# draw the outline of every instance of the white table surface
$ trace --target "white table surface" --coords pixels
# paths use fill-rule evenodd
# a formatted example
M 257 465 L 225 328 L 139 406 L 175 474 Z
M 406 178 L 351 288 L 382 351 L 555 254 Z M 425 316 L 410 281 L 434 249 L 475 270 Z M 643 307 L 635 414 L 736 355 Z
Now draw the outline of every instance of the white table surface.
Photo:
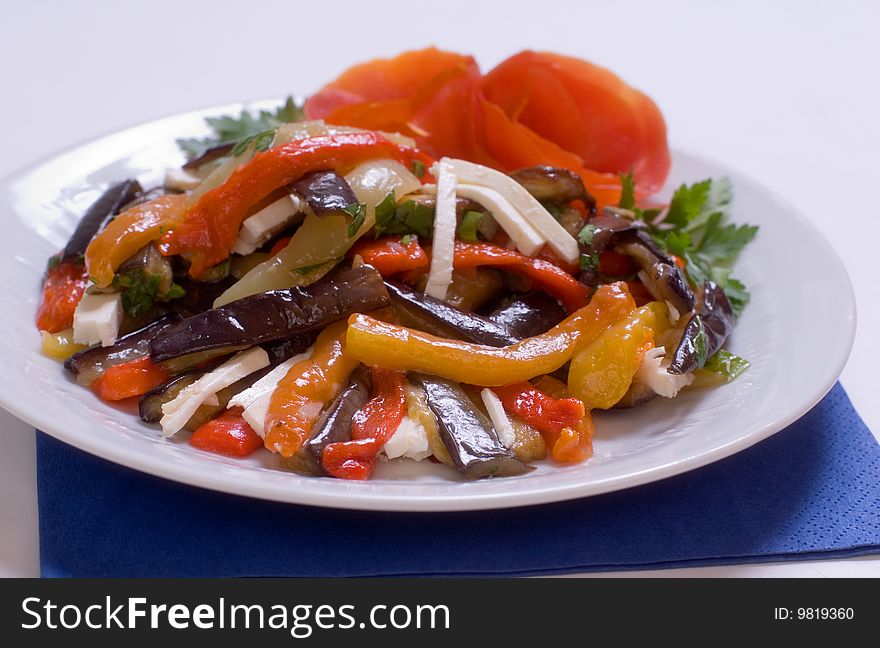
M 671 143 L 710 156 L 748 172 L 785 197 L 821 227 L 846 264 L 857 295 L 859 330 L 842 382 L 868 426 L 880 434 L 880 402 L 876 369 L 880 356 L 875 337 L 880 328 L 880 282 L 875 268 L 880 214 L 872 204 L 880 181 L 880 38 L 880 2 L 809 3 L 760 1 L 731 3 L 656 2 L 570 2 L 526 3 L 447 0 L 428 3 L 383 1 L 322 3 L 154 0 L 150 3 L 31 1 L 4 4 L 0 48 L 0 78 L 2 82 L 0 176 L 59 149 L 129 125 L 186 110 L 315 89 L 354 62 L 429 44 L 475 54 L 485 69 L 523 48 L 552 50 L 584 57 L 610 67 L 654 98 L 666 116 Z M 0 409 L 0 576 L 36 576 L 39 570 L 33 430 Z M 626 575 L 744 576 L 880 576 L 879 558 L 640 572 Z

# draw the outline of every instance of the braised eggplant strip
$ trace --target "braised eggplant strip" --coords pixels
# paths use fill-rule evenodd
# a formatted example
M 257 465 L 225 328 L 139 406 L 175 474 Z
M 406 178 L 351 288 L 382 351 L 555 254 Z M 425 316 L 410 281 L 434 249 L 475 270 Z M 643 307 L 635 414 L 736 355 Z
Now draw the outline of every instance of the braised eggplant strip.
M 91 386 L 97 378 L 101 376 L 107 368 L 149 355 L 149 343 L 154 337 L 169 329 L 181 320 L 178 315 L 168 314 L 144 327 L 120 338 L 110 347 L 95 346 L 76 353 L 65 361 L 64 365 L 66 369 L 75 375 L 78 383 L 85 386 Z
M 582 245 L 584 256 L 598 258 L 607 248 L 612 247 L 634 259 L 642 269 L 641 277 L 646 287 L 655 299 L 667 301 L 682 315 L 689 313 L 693 310 L 695 300 L 693 292 L 683 272 L 671 257 L 664 253 L 643 229 L 641 224 L 626 216 L 626 210 L 607 209 L 589 221 L 592 228 L 589 245 Z M 589 268 L 581 272 L 580 281 L 592 287 L 602 282 L 597 268 Z
M 168 306 L 185 318 L 205 312 L 213 308 L 214 301 L 230 287 L 236 280 L 230 276 L 222 281 L 211 283 L 190 280 L 186 278 L 177 277 L 185 291 L 183 296 L 170 302 Z
M 488 319 L 504 328 L 514 338 L 518 340 L 542 334 L 560 322 L 565 318 L 566 313 L 557 300 L 543 292 L 532 292 L 517 298 L 505 305 L 498 308 L 488 315 Z
M 279 364 L 294 356 L 303 352 L 314 343 L 318 332 L 312 331 L 310 332 L 294 335 L 283 339 L 265 343 L 261 345 L 268 354 L 272 366 Z
M 456 197 L 455 208 L 456 215 L 459 220 L 469 211 L 482 212 L 484 208 L 477 202 L 467 198 Z M 436 207 L 436 194 L 423 194 L 420 193 L 407 196 L 407 200 L 411 201 L 420 206 L 435 211 Z
M 445 379 L 425 374 L 413 373 L 409 377 L 424 389 L 429 407 L 437 418 L 441 439 L 451 456 L 457 470 L 467 479 L 474 479 L 520 475 L 534 469 L 515 457 L 513 453 L 502 445 L 490 421 L 476 406 L 459 384 Z
M 150 353 L 154 362 L 160 362 L 180 355 L 224 347 L 262 344 L 321 328 L 355 313 L 373 310 L 389 305 L 390 300 L 380 275 L 371 266 L 364 266 L 343 270 L 309 286 L 270 291 L 245 298 L 191 317 L 154 339 L 150 344 Z
M 173 400 L 186 387 L 192 384 L 204 375 L 205 371 L 191 371 L 174 377 L 143 394 L 139 401 L 139 415 L 144 422 L 158 424 L 163 415 L 162 405 Z
M 187 161 L 182 167 L 184 170 L 194 170 L 207 163 L 217 160 L 230 154 L 238 142 L 233 141 L 217 144 L 206 149 L 201 154 Z
M 61 260 L 67 261 L 81 258 L 85 253 L 87 247 L 96 234 L 103 229 L 106 224 L 120 212 L 121 208 L 136 199 L 144 191 L 137 180 L 125 180 L 110 187 L 93 203 L 79 222 L 61 254 Z
M 460 309 L 416 291 L 402 283 L 387 280 L 385 284 L 391 299 L 392 308 L 401 323 L 437 335 L 493 346 L 505 346 L 518 341 L 505 327 L 487 318 Z
M 281 457 L 281 465 L 286 468 L 303 474 L 318 475 L 327 474 L 322 465 L 323 449 L 331 443 L 347 441 L 351 439 L 351 427 L 353 416 L 369 401 L 371 388 L 369 375 L 360 367 L 351 376 L 348 383 L 324 411 L 316 422 L 311 435 L 298 452 L 289 458 Z
M 304 176 L 291 185 L 295 191 L 305 199 L 306 203 L 316 216 L 323 216 L 329 213 L 341 211 L 358 203 L 357 199 L 350 186 L 344 178 L 332 171 L 318 171 Z
M 512 171 L 509 175 L 524 187 L 529 193 L 540 201 L 561 204 L 567 204 L 575 200 L 582 200 L 589 213 L 595 212 L 596 200 L 587 190 L 580 176 L 569 169 L 549 166 L 533 166 Z
M 715 282 L 707 281 L 703 286 L 700 302 L 696 312 L 692 314 L 685 327 L 681 341 L 676 349 L 668 371 L 675 374 L 684 374 L 703 367 L 708 359 L 720 349 L 732 330 L 736 320 L 732 305 L 724 291 Z

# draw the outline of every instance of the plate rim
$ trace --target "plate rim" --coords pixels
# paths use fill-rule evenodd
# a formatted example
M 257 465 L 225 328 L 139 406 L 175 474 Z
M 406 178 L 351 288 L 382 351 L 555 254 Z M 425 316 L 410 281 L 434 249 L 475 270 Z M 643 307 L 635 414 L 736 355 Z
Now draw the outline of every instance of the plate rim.
M 832 258 L 842 282 L 837 287 L 844 292 L 843 299 L 847 304 L 845 342 L 839 350 L 819 390 L 804 398 L 787 415 L 773 419 L 742 436 L 698 454 L 590 483 L 563 485 L 530 492 L 508 491 L 463 496 L 439 495 L 413 497 L 407 494 L 376 494 L 368 491 L 347 493 L 344 499 L 338 493 L 298 492 L 295 501 L 279 493 L 273 483 L 256 481 L 248 484 L 248 493 L 234 492 L 222 471 L 192 473 L 189 469 L 121 445 L 107 445 L 98 438 L 85 435 L 69 435 L 52 427 L 51 415 L 20 405 L 0 390 L 0 407 L 52 437 L 88 453 L 127 468 L 191 486 L 246 497 L 290 504 L 338 509 L 413 512 L 467 511 L 524 507 L 571 500 L 635 488 L 700 468 L 738 453 L 777 433 L 803 416 L 827 395 L 839 378 L 851 354 L 857 325 L 857 308 L 852 283 L 841 257 L 815 224 L 787 200 L 755 178 L 731 165 L 690 149 L 670 145 L 672 153 L 706 163 L 749 183 L 780 205 L 811 237 Z M 177 113 L 141 122 L 83 139 L 73 144 L 46 154 L 0 177 L 0 189 L 8 189 L 18 179 L 65 155 L 128 131 L 171 119 L 237 110 L 271 102 L 278 99 L 239 102 Z

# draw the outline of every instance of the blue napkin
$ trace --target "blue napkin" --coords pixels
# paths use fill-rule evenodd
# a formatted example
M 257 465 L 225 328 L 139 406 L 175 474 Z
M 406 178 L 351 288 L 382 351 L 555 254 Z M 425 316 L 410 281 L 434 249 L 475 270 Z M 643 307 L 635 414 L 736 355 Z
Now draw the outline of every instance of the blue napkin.
M 100 460 L 38 433 L 38 478 L 42 574 L 49 577 L 377 576 L 406 575 L 527 575 L 847 557 L 880 552 L 880 447 L 854 410 L 841 385 L 836 385 L 821 403 L 792 426 L 752 448 L 702 469 L 638 488 L 575 501 L 507 510 L 460 513 L 389 513 L 342 511 L 272 503 L 212 492 L 163 480 Z

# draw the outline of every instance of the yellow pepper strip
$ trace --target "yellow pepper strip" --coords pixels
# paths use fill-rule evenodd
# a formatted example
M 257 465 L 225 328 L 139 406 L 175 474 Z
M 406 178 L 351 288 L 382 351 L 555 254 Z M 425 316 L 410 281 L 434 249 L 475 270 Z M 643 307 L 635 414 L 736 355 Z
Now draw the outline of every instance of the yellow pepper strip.
M 568 390 L 571 396 L 582 400 L 588 409 L 606 409 L 611 407 L 624 396 L 631 384 L 645 351 L 653 347 L 655 336 L 670 326 L 667 307 L 663 302 L 652 302 L 635 310 L 621 320 L 606 329 L 576 353 L 572 359 L 568 379 Z
M 85 254 L 86 267 L 94 283 L 100 287 L 106 287 L 110 285 L 119 266 L 140 249 L 157 239 L 168 229 L 181 220 L 185 211 L 186 195 L 166 195 L 130 208 L 111 221 L 90 243 Z
M 57 333 L 50 333 L 47 331 L 41 331 L 41 352 L 48 357 L 61 361 L 65 360 L 77 352 L 88 347 L 77 343 L 73 339 L 73 329 L 69 328 Z
M 546 333 L 500 348 L 463 342 L 439 337 L 394 324 L 386 323 L 360 313 L 350 317 L 346 341 L 346 353 L 365 364 L 403 371 L 419 371 L 478 386 L 500 386 L 525 381 L 536 376 L 554 371 L 570 359 L 577 348 L 595 338 L 606 328 L 633 310 L 635 304 L 624 283 L 617 283 L 599 288 L 588 305 L 580 309 Z
M 265 447 L 286 457 L 290 457 L 297 453 L 308 438 L 323 407 L 334 398 L 359 363 L 347 355 L 344 348 L 346 324 L 343 320 L 329 326 L 318 336 L 312 356 L 292 366 L 286 375 L 278 384 L 271 398 L 265 421 Z

